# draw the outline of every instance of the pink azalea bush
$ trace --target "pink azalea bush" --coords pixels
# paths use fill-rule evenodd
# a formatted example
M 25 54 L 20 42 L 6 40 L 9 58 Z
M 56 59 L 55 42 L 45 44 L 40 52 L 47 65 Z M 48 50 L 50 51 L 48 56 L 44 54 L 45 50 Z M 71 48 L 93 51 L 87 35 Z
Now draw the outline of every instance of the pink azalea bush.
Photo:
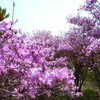
M 78 97 L 82 95 L 81 90 L 81 88 L 85 80 L 88 69 L 90 69 L 94 71 L 95 75 L 99 88 L 100 89 L 100 55 L 100 21 L 99 14 L 100 16 L 99 7 L 100 4 L 98 0 L 86 0 L 85 4 L 83 4 L 79 10 L 81 11 L 83 10 L 89 12 L 90 16 L 88 17 L 84 17 L 79 14 L 75 17 L 72 17 L 68 18 L 68 22 L 69 22 L 75 26 L 72 26 L 68 32 L 66 32 L 64 36 L 59 36 L 53 37 L 50 32 L 42 31 L 38 31 L 37 33 L 33 33 L 33 35 L 31 35 L 21 34 L 21 32 L 17 30 L 13 29 L 13 24 L 14 26 L 15 22 L 8 22 L 8 23 L 4 21 L 0 22 L 0 100 L 6 100 L 17 99 L 24 100 L 22 99 L 33 100 L 54 100 L 54 98 L 66 97 L 63 99 L 67 99 L 70 97 L 75 98 L 73 97 Z
M 100 1 L 98 0 L 86 0 L 86 2 L 81 6 L 79 10 L 80 12 L 77 16 L 73 17 L 69 17 L 68 20 L 69 23 L 73 24 L 72 28 L 67 33 L 66 35 L 65 35 L 68 42 L 67 42 L 71 47 L 72 49 L 68 51 L 68 50 L 69 49 L 65 48 L 66 51 L 70 53 L 70 58 L 73 66 L 74 66 L 76 81 L 77 86 L 79 86 L 81 90 L 81 88 L 83 83 L 84 83 L 87 71 L 88 71 L 88 67 L 89 68 L 94 72 L 95 76 L 99 89 L 100 90 L 100 58 Z M 84 16 L 83 15 L 82 17 L 81 12 L 84 11 L 88 13 L 90 15 Z
M 71 16 L 67 18 L 68 22 L 72 24 L 72 25 L 68 32 L 66 32 L 64 36 L 59 36 L 54 38 L 54 40 L 53 47 L 54 47 L 56 52 L 55 53 L 55 57 L 59 58 L 60 57 L 66 57 L 68 65 L 67 66 L 73 70 L 76 78 L 75 80 L 75 84 L 79 87 L 79 90 L 77 91 L 81 91 L 81 89 L 85 80 L 88 70 L 89 69 L 91 69 L 95 74 L 95 75 L 99 89 L 100 91 L 100 62 L 99 64 L 100 60 L 100 20 L 99 16 L 100 12 L 100 2 L 97 0 L 86 0 L 86 2 L 82 5 L 80 9 L 79 8 L 80 13 L 78 13 L 78 15 L 74 17 L 71 17 Z M 90 14 L 87 16 L 81 16 L 81 12 L 83 11 L 85 11 Z
M 75 78 L 72 70 L 67 68 L 66 58 L 60 57 L 62 58 L 56 58 L 54 59 L 55 50 L 53 46 L 47 45 L 48 43 L 49 45 L 49 38 L 48 41 L 42 41 L 38 38 L 34 38 L 33 36 L 26 35 L 24 34 L 19 36 L 19 35 L 15 34 L 20 32 L 11 28 L 13 27 L 10 27 L 15 23 L 9 22 L 9 23 L 2 21 L 4 22 L 0 22 L 0 34 L 1 32 L 4 34 L 0 35 L 0 99 L 14 98 L 19 99 L 27 98 L 28 99 L 36 99 L 42 96 L 43 97 L 47 100 L 47 98 L 53 98 L 54 93 L 55 94 L 60 95 L 68 95 L 73 97 L 77 97 L 81 95 L 81 93 L 80 92 L 76 92 L 78 88 L 75 84 Z

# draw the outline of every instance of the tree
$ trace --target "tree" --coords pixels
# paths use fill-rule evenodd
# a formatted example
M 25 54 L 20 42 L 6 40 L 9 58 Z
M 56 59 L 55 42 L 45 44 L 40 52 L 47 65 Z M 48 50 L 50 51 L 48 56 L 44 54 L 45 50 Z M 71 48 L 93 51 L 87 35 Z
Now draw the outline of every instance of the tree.
M 100 58 L 100 11 L 99 13 L 100 7 L 100 2 L 96 0 L 86 0 L 86 1 L 81 7 L 79 10 L 81 12 L 75 17 L 69 17 L 68 20 L 70 23 L 74 25 L 67 34 L 67 39 L 69 44 L 72 48 L 72 50 L 70 52 L 69 50 L 71 58 L 73 65 L 75 69 L 76 85 L 78 85 L 80 88 L 80 90 L 85 79 L 86 74 L 86 70 L 87 72 L 88 68 L 90 68 L 94 71 L 97 82 L 100 90 L 100 62 L 99 64 Z M 87 17 L 81 16 L 81 13 L 83 10 L 87 12 L 89 12 L 90 16 L 85 16 Z

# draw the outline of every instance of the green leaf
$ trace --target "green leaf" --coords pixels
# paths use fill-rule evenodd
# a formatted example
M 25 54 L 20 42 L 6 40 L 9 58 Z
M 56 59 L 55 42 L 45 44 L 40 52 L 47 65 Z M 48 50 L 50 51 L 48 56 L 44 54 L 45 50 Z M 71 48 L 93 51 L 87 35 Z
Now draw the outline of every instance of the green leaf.
M 4 16 L 2 16 L 1 12 L 0 14 L 0 21 L 4 20 Z
M 2 9 L 0 6 L 0 11 L 1 13 Z
M 0 6 L 0 14 L 2 12 L 2 8 Z
M 6 13 L 6 9 L 2 9 L 2 15 L 4 16 Z
M 5 14 L 5 18 L 8 18 L 10 16 L 9 12 L 6 16 Z

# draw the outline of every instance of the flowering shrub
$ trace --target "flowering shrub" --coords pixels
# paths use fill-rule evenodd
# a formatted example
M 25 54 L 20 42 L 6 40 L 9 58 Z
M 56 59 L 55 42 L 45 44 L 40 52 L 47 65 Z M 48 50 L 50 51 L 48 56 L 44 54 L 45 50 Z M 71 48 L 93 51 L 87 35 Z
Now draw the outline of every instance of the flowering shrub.
M 59 98 L 62 97 L 66 97 L 64 98 L 71 97 L 78 97 L 82 95 L 82 93 L 76 91 L 81 91 L 81 88 L 85 80 L 88 68 L 90 68 L 94 71 L 97 82 L 100 90 L 100 36 L 99 32 L 100 30 L 100 26 L 99 15 L 99 4 L 97 0 L 87 0 L 85 4 L 79 9 L 81 10 L 85 10 L 89 12 L 92 16 L 91 17 L 81 17 L 79 13 L 79 16 L 67 18 L 70 23 L 75 25 L 74 27 L 70 29 L 70 31 L 65 34 L 64 37 L 62 36 L 53 37 L 50 32 L 43 31 L 41 32 L 39 31 L 32 36 L 24 34 L 20 35 L 20 31 L 11 28 L 16 23 L 14 22 L 10 22 L 8 23 L 4 21 L 0 22 L 0 99 L 6 100 L 15 99 L 21 99 L 21 100 L 26 98 L 30 100 L 32 99 L 37 100 L 41 100 L 39 99 L 46 100 L 51 100 L 57 97 Z
M 76 87 L 74 82 L 75 78 L 72 70 L 67 68 L 66 59 L 66 58 L 53 58 L 55 51 L 52 46 L 45 45 L 49 43 L 49 39 L 48 42 L 44 41 L 40 41 L 40 40 L 38 37 L 37 39 L 31 36 L 25 35 L 26 34 L 19 36 L 15 34 L 19 32 L 11 28 L 11 25 L 15 24 L 11 22 L 10 23 L 2 22 L 0 22 L 0 33 L 2 33 L 0 36 L 0 99 L 4 99 L 9 98 L 9 99 L 14 97 L 18 99 L 22 98 L 33 99 L 31 98 L 36 99 L 42 96 L 45 96 L 45 99 L 47 100 L 47 98 L 53 98 L 54 93 L 55 94 L 61 96 L 68 95 L 73 97 L 77 97 L 81 95 L 81 93 L 75 91 L 79 88 L 77 87 Z M 52 58 L 48 60 L 47 58 L 51 58 L 50 57 Z
M 98 0 L 86 0 L 86 1 L 81 7 L 79 10 L 80 12 L 77 16 L 73 17 L 69 17 L 67 21 L 74 25 L 72 27 L 66 35 L 65 35 L 69 45 L 71 49 L 65 48 L 65 51 L 68 52 L 69 52 L 69 57 L 71 62 L 74 67 L 76 80 L 76 85 L 80 87 L 80 89 L 85 80 L 86 75 L 88 68 L 92 69 L 94 71 L 96 79 L 98 84 L 99 89 L 100 91 L 100 62 L 100 29 L 100 1 Z M 85 11 L 89 13 L 89 15 L 85 17 L 80 15 L 82 11 Z

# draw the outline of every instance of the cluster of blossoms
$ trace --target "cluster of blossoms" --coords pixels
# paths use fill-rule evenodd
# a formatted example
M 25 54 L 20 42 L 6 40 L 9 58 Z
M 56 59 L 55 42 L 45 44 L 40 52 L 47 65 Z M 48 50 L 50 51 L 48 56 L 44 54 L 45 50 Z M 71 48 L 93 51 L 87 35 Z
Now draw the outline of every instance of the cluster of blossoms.
M 41 96 L 45 96 L 45 98 L 53 97 L 52 96 L 53 94 L 64 95 L 69 95 L 73 97 L 77 97 L 81 95 L 81 93 L 80 92 L 76 92 L 78 88 L 78 87 L 75 86 L 75 81 L 74 83 L 75 78 L 72 70 L 67 68 L 66 58 L 60 57 L 62 58 L 54 58 L 55 50 L 53 46 L 50 46 L 50 43 L 48 38 L 43 38 L 43 41 L 41 41 L 41 39 L 37 37 L 30 36 L 25 34 L 20 36 L 19 36 L 15 34 L 19 32 L 11 28 L 11 26 L 15 23 L 9 22 L 11 23 L 1 22 L 0 23 L 0 99 L 9 98 L 11 97 L 24 98 L 24 97 L 31 98 L 35 99 Z
M 95 25 L 95 21 L 88 17 L 89 18 L 85 17 L 82 17 L 78 15 L 78 16 L 70 18 L 68 18 L 68 21 L 73 24 L 75 24 L 82 27 L 84 31 L 87 31 L 92 29 Z
M 95 54 L 99 52 L 100 48 L 100 39 L 96 39 L 92 38 L 90 40 L 91 44 L 87 47 L 87 54 L 91 55 L 89 54 L 93 53 Z

